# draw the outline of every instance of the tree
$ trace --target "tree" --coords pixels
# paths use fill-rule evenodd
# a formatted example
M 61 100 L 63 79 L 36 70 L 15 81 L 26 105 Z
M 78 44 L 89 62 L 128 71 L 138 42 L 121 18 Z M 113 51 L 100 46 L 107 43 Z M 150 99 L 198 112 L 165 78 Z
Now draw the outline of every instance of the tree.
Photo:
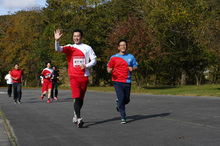
M 146 79 L 150 76 L 150 72 L 154 72 L 156 75 L 159 71 L 158 66 L 160 63 L 166 56 L 166 52 L 163 51 L 157 43 L 156 39 L 151 30 L 148 26 L 145 21 L 136 15 L 129 15 L 127 20 L 123 21 L 119 21 L 116 28 L 110 33 L 109 42 L 111 47 L 116 49 L 114 49 L 114 51 L 111 50 L 113 49 L 109 49 L 105 52 L 110 55 L 114 52 L 115 54 L 117 51 L 117 44 L 118 40 L 122 39 L 122 38 L 127 40 L 128 42 L 128 52 L 129 52 L 134 55 L 136 59 L 139 64 L 139 68 L 136 75 L 135 74 L 135 78 L 138 84 L 138 87 L 141 87 Z
M 38 39 L 40 35 L 41 31 L 42 22 L 40 18 L 41 18 L 41 13 L 37 10 L 32 10 L 34 11 L 25 12 L 27 11 L 22 11 L 18 12 L 10 17 L 9 22 L 6 33 L 2 41 L 4 41 L 4 47 L 1 56 L 4 62 L 4 66 L 2 66 L 8 69 L 6 70 L 9 70 L 13 68 L 13 64 L 17 62 L 24 71 L 25 77 L 25 87 L 27 84 L 29 79 L 32 78 L 32 73 L 35 73 L 37 58 L 34 58 L 30 55 L 35 46 L 34 45 L 35 43 Z
M 144 1 L 140 0 L 136 4 L 136 10 L 142 14 L 145 18 L 150 26 L 153 30 L 161 44 L 166 50 L 170 54 L 167 58 L 174 67 L 175 70 L 181 70 L 182 73 L 181 78 L 181 84 L 184 85 L 186 84 L 186 78 L 187 72 L 194 70 L 194 74 L 198 77 L 201 76 L 202 69 L 204 71 L 208 64 L 213 62 L 206 62 L 212 60 L 207 58 L 207 54 L 209 54 L 204 46 L 201 45 L 203 41 L 198 41 L 199 34 L 203 32 L 201 31 L 205 24 L 207 17 L 211 13 L 208 11 L 209 5 L 206 0 L 191 1 L 187 0 L 183 1 L 177 0 L 157 0 L 153 1 L 149 0 Z M 197 78 L 197 84 L 200 79 Z M 135 2 L 131 0 L 133 3 Z

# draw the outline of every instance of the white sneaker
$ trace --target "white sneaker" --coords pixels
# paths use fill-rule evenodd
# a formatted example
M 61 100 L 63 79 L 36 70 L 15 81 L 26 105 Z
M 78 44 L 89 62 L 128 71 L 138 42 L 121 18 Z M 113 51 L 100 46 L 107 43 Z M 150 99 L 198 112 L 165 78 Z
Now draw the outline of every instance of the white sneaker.
M 77 124 L 77 117 L 74 110 L 74 115 L 72 120 L 74 124 Z
M 82 128 L 84 123 L 82 119 L 83 118 L 79 118 L 77 121 L 77 126 L 78 128 Z

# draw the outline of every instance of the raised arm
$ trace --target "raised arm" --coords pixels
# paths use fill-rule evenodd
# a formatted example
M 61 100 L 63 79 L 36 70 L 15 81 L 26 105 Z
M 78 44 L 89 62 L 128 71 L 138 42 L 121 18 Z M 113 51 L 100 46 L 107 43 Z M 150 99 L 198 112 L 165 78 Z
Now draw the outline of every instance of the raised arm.
M 60 48 L 59 41 L 59 40 L 63 34 L 61 34 L 60 29 L 56 29 L 54 32 L 55 44 L 55 50 L 59 52 L 62 52 L 63 50 L 61 46 Z

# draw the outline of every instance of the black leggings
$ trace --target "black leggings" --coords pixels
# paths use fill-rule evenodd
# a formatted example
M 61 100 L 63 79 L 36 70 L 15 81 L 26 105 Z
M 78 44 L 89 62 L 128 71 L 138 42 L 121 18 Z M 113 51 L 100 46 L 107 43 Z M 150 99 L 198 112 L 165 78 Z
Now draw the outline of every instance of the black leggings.
M 57 97 L 58 93 L 58 82 L 52 82 L 52 86 L 51 97 L 54 98 L 53 93 L 55 87 L 55 97 Z
M 11 97 L 12 91 L 12 84 L 7 84 L 8 88 L 8 92 L 7 90 L 8 93 L 8 96 Z
M 83 100 L 82 100 L 79 98 L 75 98 L 74 101 L 74 108 L 77 118 L 81 118 L 80 113 L 81 109 L 83 105 Z

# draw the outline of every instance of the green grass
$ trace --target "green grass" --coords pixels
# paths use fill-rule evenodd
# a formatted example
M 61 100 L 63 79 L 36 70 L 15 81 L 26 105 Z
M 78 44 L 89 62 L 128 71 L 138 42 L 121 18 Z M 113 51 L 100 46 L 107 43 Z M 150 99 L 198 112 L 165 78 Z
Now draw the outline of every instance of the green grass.
M 166 95 L 175 95 L 194 96 L 211 96 L 220 97 L 220 85 L 194 85 L 176 86 L 149 86 L 143 87 L 140 89 L 139 90 L 137 86 L 132 85 L 131 92 L 132 93 L 143 94 L 147 94 Z M 94 87 L 90 86 L 89 85 L 88 90 L 98 91 L 111 92 L 115 92 L 114 88 L 113 86 L 105 87 Z
M 220 97 L 220 84 L 212 85 L 208 84 L 202 85 L 194 85 L 176 86 L 170 86 L 160 85 L 150 86 L 152 85 L 142 87 L 141 89 L 137 89 L 139 88 L 133 84 L 131 89 L 131 93 L 143 94 L 147 94 L 166 95 L 175 95 L 194 96 L 209 96 Z M 108 86 L 104 87 L 96 86 L 88 86 L 88 90 L 96 91 L 111 92 L 115 92 L 114 87 L 115 86 Z M 28 89 L 41 89 L 41 87 L 24 87 L 24 86 L 21 88 Z M 71 90 L 71 88 L 69 87 L 59 87 L 57 88 L 62 89 Z

